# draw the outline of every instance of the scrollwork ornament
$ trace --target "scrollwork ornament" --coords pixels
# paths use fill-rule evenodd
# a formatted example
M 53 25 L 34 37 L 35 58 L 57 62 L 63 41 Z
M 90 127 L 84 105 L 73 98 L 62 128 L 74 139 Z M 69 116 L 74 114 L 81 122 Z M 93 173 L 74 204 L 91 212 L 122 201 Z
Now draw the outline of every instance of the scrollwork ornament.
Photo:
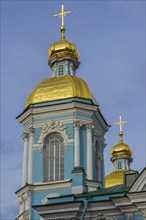
M 133 214 L 134 216 L 133 212 L 126 212 L 125 215 L 128 219 L 129 220 L 133 220 Z
M 96 219 L 97 220 L 106 220 L 105 216 L 103 215 L 105 214 L 99 213 L 98 212 Z
M 79 122 L 81 121 L 75 121 L 73 123 L 73 127 L 76 129 L 78 129 L 83 125 Z
M 67 128 L 66 127 L 63 123 L 59 121 L 54 121 L 52 120 L 50 121 L 46 124 L 43 126 L 42 131 L 39 138 L 38 143 L 40 147 L 40 153 L 42 152 L 43 148 L 43 143 L 46 136 L 53 132 L 57 132 L 61 134 L 63 138 L 65 143 L 68 141 L 68 135 L 66 133 Z
M 144 217 L 145 219 L 146 217 L 146 208 L 141 208 L 140 210 Z
M 92 129 L 93 127 L 94 129 L 94 125 L 91 123 L 90 123 L 86 125 L 86 129 L 87 131 L 91 131 Z

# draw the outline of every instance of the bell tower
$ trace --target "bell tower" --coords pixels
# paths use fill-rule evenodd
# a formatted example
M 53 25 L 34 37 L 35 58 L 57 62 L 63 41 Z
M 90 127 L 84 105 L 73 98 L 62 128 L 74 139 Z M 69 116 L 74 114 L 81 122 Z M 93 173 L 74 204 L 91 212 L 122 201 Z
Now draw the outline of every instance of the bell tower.
M 133 159 L 132 156 L 132 150 L 128 145 L 123 142 L 123 133 L 122 126 L 128 121 L 122 121 L 122 116 L 120 116 L 119 119 L 119 121 L 114 124 L 116 124 L 120 126 L 120 130 L 119 135 L 120 139 L 118 144 L 112 147 L 111 152 L 111 156 L 112 154 L 111 160 L 114 166 L 113 171 L 113 172 L 107 175 L 106 178 L 106 187 L 110 187 L 122 184 L 124 183 L 124 173 L 126 173 L 126 171 L 130 170 L 130 165 Z
M 62 4 L 62 11 L 54 16 L 62 16 L 61 35 L 61 40 L 53 44 L 48 51 L 49 59 L 48 63 L 52 71 L 51 76 L 40 83 L 32 92 L 26 102 L 25 109 L 17 118 L 20 123 L 24 126 L 23 138 L 24 142 L 23 169 L 22 174 L 22 187 L 16 193 L 18 197 L 20 210 L 16 220 L 27 219 L 40 219 L 39 215 L 33 208 L 34 205 L 47 204 L 49 198 L 58 198 L 64 195 L 72 194 L 73 195 L 96 190 L 99 187 L 104 187 L 104 155 L 105 141 L 104 136 L 109 127 L 101 112 L 99 105 L 93 96 L 86 82 L 82 79 L 76 76 L 76 71 L 79 66 L 79 53 L 74 43 L 70 42 L 65 39 L 65 33 L 64 16 L 72 11 L 65 11 Z

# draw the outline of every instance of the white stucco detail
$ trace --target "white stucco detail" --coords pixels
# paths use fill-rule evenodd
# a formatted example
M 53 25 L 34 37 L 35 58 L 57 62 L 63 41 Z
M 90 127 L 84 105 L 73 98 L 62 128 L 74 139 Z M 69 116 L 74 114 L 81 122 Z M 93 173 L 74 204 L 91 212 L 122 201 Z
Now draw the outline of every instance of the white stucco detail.
M 26 192 L 23 196 L 25 203 L 25 211 L 26 211 L 30 210 L 31 206 L 30 197 L 31 199 L 31 193 L 30 192 Z
M 50 193 L 52 194 L 48 194 L 44 199 L 43 197 L 42 204 L 48 204 L 48 199 L 51 198 L 56 198 L 60 196 L 60 194 L 54 193 Z
M 19 208 L 19 215 L 20 215 L 24 212 L 25 208 L 25 205 L 23 196 L 21 196 L 18 198 Z
M 127 217 L 127 220 L 133 220 L 134 213 L 129 211 L 126 213 L 125 212 L 125 216 Z
M 54 121 L 52 120 L 50 121 L 44 125 L 40 136 L 38 142 L 38 143 L 40 147 L 40 151 L 42 151 L 43 145 L 44 140 L 47 135 L 54 132 L 60 133 L 62 136 L 63 137 L 65 146 L 67 146 L 68 142 L 68 135 L 66 133 L 66 128 L 67 130 L 66 126 L 64 126 L 62 122 L 58 121 Z

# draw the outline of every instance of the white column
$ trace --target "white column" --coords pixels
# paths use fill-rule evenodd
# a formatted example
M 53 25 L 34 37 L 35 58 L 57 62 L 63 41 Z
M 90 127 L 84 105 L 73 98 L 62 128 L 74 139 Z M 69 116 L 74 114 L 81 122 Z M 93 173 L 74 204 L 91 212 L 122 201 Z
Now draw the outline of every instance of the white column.
M 24 146 L 23 160 L 23 164 L 22 177 L 22 187 L 26 185 L 25 184 L 27 183 L 27 168 L 28 154 L 28 137 L 27 133 L 24 132 L 23 134 Z
M 87 179 L 92 180 L 93 178 L 93 156 L 92 141 L 92 124 L 88 124 L 87 126 L 86 124 L 87 138 Z
M 75 142 L 74 146 L 75 144 L 74 149 L 74 167 L 79 166 L 80 166 L 80 123 L 81 122 L 78 121 L 74 122 L 74 130 Z
M 29 148 L 28 163 L 28 182 L 30 185 L 33 181 L 33 130 L 32 126 L 29 130 Z

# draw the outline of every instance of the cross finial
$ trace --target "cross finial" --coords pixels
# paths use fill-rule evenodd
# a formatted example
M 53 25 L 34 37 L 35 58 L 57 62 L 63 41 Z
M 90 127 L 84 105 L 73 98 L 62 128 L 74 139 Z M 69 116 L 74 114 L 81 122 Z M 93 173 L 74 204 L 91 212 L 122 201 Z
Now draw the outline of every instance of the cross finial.
M 118 124 L 120 127 L 120 133 L 123 133 L 122 128 L 123 124 L 127 123 L 127 121 L 122 121 L 122 116 L 120 114 L 119 119 L 119 121 L 113 124 Z
M 62 5 L 62 11 L 60 13 L 56 14 L 54 14 L 55 17 L 58 16 L 62 18 L 62 23 L 61 27 L 62 39 L 63 41 L 65 38 L 65 34 L 64 36 L 65 31 L 64 18 L 64 16 L 72 12 L 73 11 L 65 11 L 64 9 L 64 5 Z

